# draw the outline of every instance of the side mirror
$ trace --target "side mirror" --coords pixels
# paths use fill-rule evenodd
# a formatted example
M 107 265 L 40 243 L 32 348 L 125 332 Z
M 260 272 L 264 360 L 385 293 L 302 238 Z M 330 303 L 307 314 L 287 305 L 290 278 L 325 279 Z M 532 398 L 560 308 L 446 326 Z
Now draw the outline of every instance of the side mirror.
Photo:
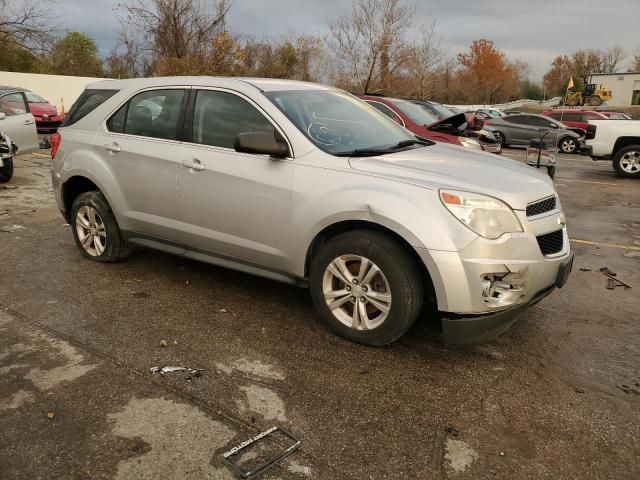
M 0 120 L 4 120 L 6 118 L 6 114 L 4 112 L 0 112 Z
M 557 124 L 553 123 L 551 123 L 548 125 L 552 128 L 557 129 L 559 128 Z
M 234 147 L 237 152 L 244 153 L 267 155 L 281 158 L 289 156 L 289 149 L 286 142 L 276 130 L 275 134 L 264 132 L 246 132 L 238 133 L 235 138 Z

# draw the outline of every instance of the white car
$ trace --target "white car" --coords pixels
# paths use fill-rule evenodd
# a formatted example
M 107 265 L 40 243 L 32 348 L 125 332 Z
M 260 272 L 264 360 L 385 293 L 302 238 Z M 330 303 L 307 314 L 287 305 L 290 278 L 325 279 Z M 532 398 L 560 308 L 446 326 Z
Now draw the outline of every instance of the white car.
M 11 87 L 0 86 L 0 129 L 18 146 L 18 155 L 32 153 L 39 150 L 39 142 L 37 133 L 35 120 L 29 109 L 29 105 L 26 98 L 24 91 Z
M 634 120 L 589 120 L 586 144 L 581 150 L 582 154 L 590 156 L 594 160 L 612 160 L 614 169 L 619 176 L 630 178 L 640 178 L 640 121 Z

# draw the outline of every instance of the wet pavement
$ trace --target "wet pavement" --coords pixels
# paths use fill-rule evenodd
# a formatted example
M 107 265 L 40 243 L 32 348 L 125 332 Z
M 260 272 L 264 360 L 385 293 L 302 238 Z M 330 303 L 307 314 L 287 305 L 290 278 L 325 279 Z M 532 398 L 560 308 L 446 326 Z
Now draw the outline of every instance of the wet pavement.
M 317 319 L 306 290 L 148 250 L 139 250 L 125 263 L 104 265 L 84 260 L 74 245 L 71 232 L 57 211 L 50 186 L 47 152 L 17 159 L 14 180 L 0 186 L 0 244 L 3 252 L 0 268 L 0 478 L 234 479 L 222 462 L 223 452 L 277 423 L 301 437 L 302 447 L 259 478 L 272 479 L 344 479 L 640 478 L 640 182 L 616 178 L 609 163 L 562 155 L 555 182 L 565 210 L 577 260 L 568 284 L 528 311 L 508 333 L 488 343 L 465 348 L 444 347 L 435 322 L 423 317 L 403 339 L 385 348 L 362 347 L 337 338 Z M 201 377 L 188 379 L 186 373 L 150 374 L 151 366 L 182 365 L 205 370 Z M 609 290 L 599 268 L 606 266 L 634 288 Z M 507 150 L 509 156 L 522 160 L 522 150 Z

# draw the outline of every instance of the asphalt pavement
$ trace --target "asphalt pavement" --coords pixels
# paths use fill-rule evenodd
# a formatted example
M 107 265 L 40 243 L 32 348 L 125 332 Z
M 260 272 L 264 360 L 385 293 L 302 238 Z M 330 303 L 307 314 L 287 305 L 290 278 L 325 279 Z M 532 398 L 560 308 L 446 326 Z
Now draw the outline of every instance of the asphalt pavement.
M 46 151 L 16 159 L 14 180 L 0 186 L 0 479 L 232 479 L 234 474 L 221 462 L 224 452 L 272 426 L 280 425 L 301 438 L 301 447 L 259 478 L 268 479 L 561 479 L 640 479 L 640 181 L 616 178 L 609 162 L 596 162 L 574 155 L 560 156 L 555 182 L 567 215 L 576 261 L 568 284 L 525 313 L 509 332 L 490 342 L 466 348 L 446 347 L 434 319 L 424 318 L 399 341 L 383 349 L 355 345 L 333 335 L 316 317 L 306 290 L 148 250 L 139 250 L 124 264 L 96 264 L 80 257 L 69 228 L 57 210 L 50 185 L 50 160 Z M 237 460 L 244 468 L 255 466 L 260 456 L 286 448 L 287 438 L 270 439 Z M 633 288 L 608 289 L 601 267 L 607 267 Z M 168 365 L 202 369 L 201 376 L 184 371 L 154 375 L 149 368 Z M 505 155 L 522 160 L 523 150 L 507 150 Z

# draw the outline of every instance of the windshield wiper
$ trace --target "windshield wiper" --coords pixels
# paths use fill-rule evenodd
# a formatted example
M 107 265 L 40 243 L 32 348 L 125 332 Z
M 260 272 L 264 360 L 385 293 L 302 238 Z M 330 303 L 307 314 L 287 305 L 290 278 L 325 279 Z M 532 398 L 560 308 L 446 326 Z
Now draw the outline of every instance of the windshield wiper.
M 335 156 L 345 157 L 358 156 L 372 156 L 389 153 L 399 149 L 414 145 L 421 145 L 425 146 L 432 145 L 432 143 L 425 140 L 416 139 L 403 140 L 392 146 L 383 148 L 378 148 L 356 149 L 352 151 L 336 153 Z

